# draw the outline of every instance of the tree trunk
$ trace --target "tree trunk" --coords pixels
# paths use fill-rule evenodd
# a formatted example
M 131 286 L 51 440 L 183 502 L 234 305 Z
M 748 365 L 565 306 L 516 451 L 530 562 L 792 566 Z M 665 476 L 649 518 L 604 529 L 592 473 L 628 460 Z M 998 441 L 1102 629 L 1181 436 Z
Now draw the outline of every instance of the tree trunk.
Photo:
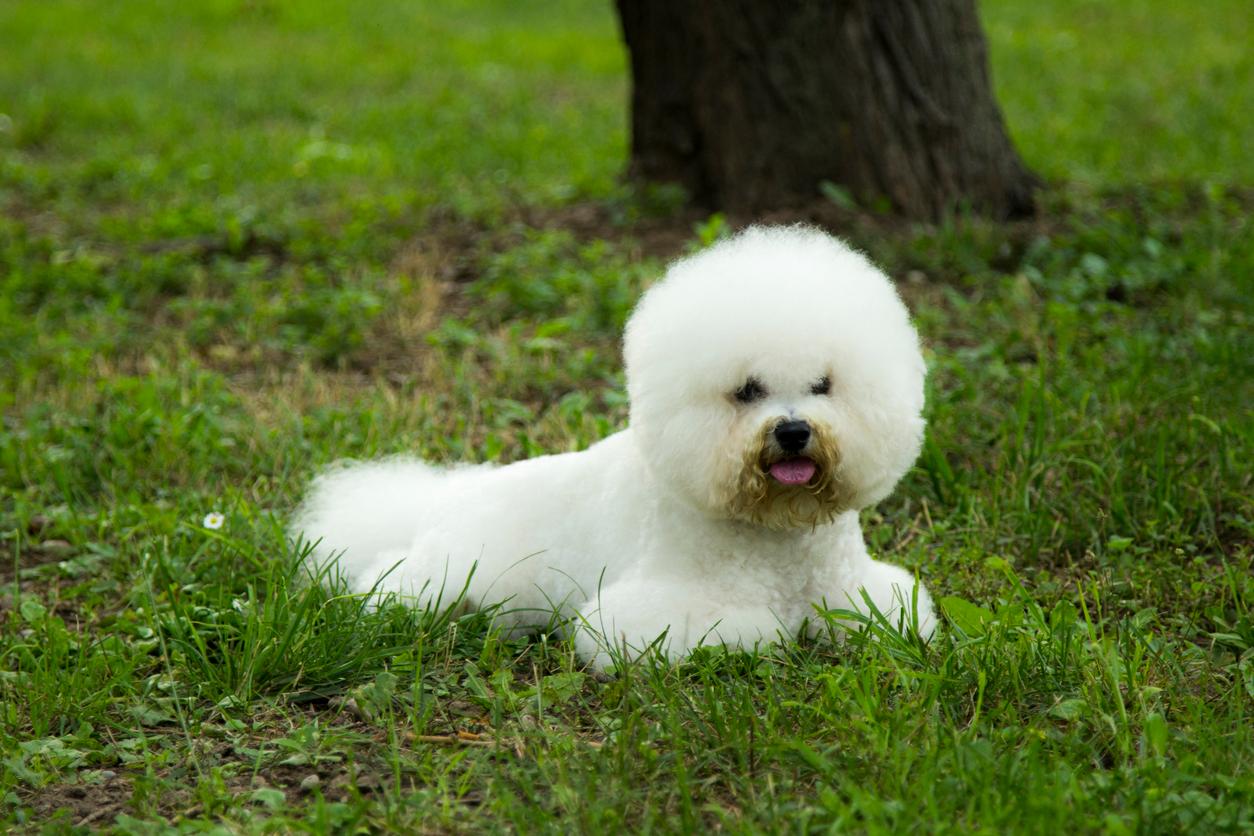
M 865 206 L 888 201 L 899 214 L 933 220 L 959 205 L 1001 218 L 1032 214 L 1035 179 L 1011 144 L 990 85 L 986 46 L 973 0 L 708 0 L 616 0 L 633 73 L 630 174 L 645 180 L 680 182 L 698 203 L 745 213 L 804 204 L 817 197 L 824 180 L 845 187 Z

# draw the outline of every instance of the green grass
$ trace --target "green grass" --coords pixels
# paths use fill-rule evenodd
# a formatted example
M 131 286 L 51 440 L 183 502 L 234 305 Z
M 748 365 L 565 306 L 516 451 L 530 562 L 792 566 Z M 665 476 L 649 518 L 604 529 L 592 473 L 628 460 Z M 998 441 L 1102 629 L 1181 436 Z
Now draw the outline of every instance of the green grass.
M 1247 152 L 1251 137 L 1247 113 L 1254 109 L 1254 89 L 1247 83 L 1254 71 L 1254 57 L 1243 45 L 1254 38 L 1254 18 L 1241 0 L 1211 2 L 1202 14 L 1187 6 L 1162 2 L 1115 4 L 1094 0 L 1051 0 L 1047 12 L 1030 3 L 990 0 L 982 6 L 992 50 L 995 87 L 1015 141 L 1038 171 L 1049 179 L 1091 185 L 1188 182 L 1249 185 L 1254 178 L 1254 161 Z
M 721 233 L 718 217 L 692 227 L 671 193 L 622 187 L 627 81 L 609 2 L 561 4 L 199 2 L 171 12 L 138 2 L 3 4 L 0 11 L 0 659 L 0 821 L 14 829 L 317 831 L 349 828 L 571 830 L 1236 832 L 1254 827 L 1254 421 L 1254 258 L 1250 17 L 1237 1 L 1182 11 L 1164 0 L 1142 4 L 988 2 L 983 8 L 1000 101 L 1027 161 L 1050 181 L 1039 222 L 1002 227 L 960 217 L 939 226 L 891 227 L 869 218 L 844 229 L 898 277 L 928 344 L 930 430 L 924 456 L 893 497 L 864 517 L 873 550 L 914 569 L 942 599 L 947 625 L 933 642 L 825 638 L 737 655 L 709 649 L 680 667 L 649 661 L 607 678 L 587 673 L 558 636 L 504 640 L 485 616 L 370 609 L 332 584 L 309 583 L 281 527 L 310 475 L 334 458 L 414 451 L 437 461 L 507 460 L 590 445 L 626 421 L 617 334 L 636 297 L 669 256 Z M 220 531 L 201 525 L 214 510 L 227 518 Z

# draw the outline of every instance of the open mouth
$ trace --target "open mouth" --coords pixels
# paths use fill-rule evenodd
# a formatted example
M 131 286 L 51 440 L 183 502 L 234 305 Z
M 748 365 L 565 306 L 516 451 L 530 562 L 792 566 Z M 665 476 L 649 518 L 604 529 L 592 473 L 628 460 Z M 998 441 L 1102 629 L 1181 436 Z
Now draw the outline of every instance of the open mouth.
M 789 486 L 798 486 L 807 484 L 814 476 L 817 470 L 817 466 L 813 460 L 805 457 L 794 458 L 778 461 L 770 465 L 769 472 L 774 479 L 781 484 Z

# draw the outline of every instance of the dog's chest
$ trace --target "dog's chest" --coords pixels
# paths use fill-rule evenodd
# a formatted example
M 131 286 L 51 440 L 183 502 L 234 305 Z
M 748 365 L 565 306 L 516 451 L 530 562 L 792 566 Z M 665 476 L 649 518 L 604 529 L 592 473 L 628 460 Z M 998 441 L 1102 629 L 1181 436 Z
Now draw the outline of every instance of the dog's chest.
M 833 598 L 847 586 L 852 563 L 851 556 L 839 538 L 809 537 L 789 540 L 744 536 L 711 543 L 703 556 L 699 570 L 704 576 L 734 590 L 738 599 L 767 604 L 782 614 L 795 609 L 809 613 L 812 604 L 825 598 Z

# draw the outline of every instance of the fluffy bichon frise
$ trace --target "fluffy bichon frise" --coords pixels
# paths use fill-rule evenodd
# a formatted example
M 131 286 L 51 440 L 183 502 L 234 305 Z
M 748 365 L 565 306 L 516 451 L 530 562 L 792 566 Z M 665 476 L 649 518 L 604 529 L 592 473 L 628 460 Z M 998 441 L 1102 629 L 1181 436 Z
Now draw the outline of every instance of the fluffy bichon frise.
M 795 636 L 815 616 L 814 605 L 864 611 L 867 598 L 888 617 L 930 636 L 935 620 L 929 595 L 906 571 L 869 557 L 857 513 L 887 496 L 918 455 L 922 437 L 925 369 L 915 328 L 888 278 L 859 253 L 818 230 L 795 227 L 753 228 L 675 263 L 639 303 L 627 326 L 624 343 L 630 426 L 581 452 L 544 456 L 504 466 L 437 467 L 404 458 L 343 466 L 319 477 L 293 526 L 323 560 L 339 555 L 353 589 L 395 591 L 428 606 L 463 590 L 471 608 L 504 602 L 499 617 L 514 631 L 541 627 L 571 615 L 577 652 L 600 668 L 653 644 L 675 659 L 703 643 L 747 647 L 782 636 Z

